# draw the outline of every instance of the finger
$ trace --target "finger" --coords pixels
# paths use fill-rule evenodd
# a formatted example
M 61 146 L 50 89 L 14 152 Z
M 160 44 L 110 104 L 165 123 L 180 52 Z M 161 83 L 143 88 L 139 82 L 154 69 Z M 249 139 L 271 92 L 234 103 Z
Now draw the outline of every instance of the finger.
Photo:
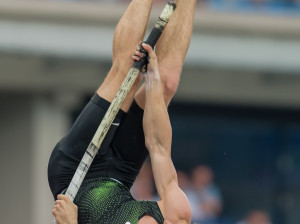
M 136 47 L 136 51 L 140 51 L 141 49 L 140 45 L 141 45 L 141 43 L 138 45 Z
M 148 53 L 151 57 L 151 53 L 153 55 L 154 52 L 151 46 L 145 43 L 143 43 L 142 46 Z
M 60 194 L 58 196 L 57 194 L 57 199 L 62 200 L 64 196 L 65 195 Z
M 55 203 L 55 205 L 63 205 L 63 203 L 66 203 L 62 200 L 56 200 Z
M 62 206 L 62 201 L 57 201 L 59 202 L 55 203 L 54 208 L 60 208 L 58 207 Z
M 140 57 L 134 55 L 132 56 L 133 60 L 138 61 L 140 61 Z
M 69 200 L 68 196 L 60 194 L 56 197 L 60 200 L 65 201 L 70 201 L 70 198 Z
M 138 56 L 142 58 L 146 56 L 145 54 L 139 51 L 135 51 L 134 55 Z
M 58 210 L 58 208 L 62 208 L 66 205 L 64 204 L 67 204 L 67 202 L 62 200 L 58 200 L 56 202 L 55 200 L 55 205 L 54 208 L 55 206 Z
M 52 213 L 55 217 L 57 213 L 55 207 L 52 211 Z
M 55 212 L 56 215 L 57 213 L 60 209 L 60 207 L 56 205 L 57 206 L 54 206 L 52 210 L 52 211 L 53 216 Z

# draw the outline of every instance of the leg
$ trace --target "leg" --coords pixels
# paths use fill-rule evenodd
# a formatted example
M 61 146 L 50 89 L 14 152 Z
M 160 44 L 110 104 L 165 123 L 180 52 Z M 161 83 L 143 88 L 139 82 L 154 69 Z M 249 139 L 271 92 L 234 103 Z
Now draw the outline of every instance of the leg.
M 161 76 L 161 80 L 163 85 L 163 89 L 165 102 L 168 105 L 176 91 L 178 86 L 182 69 L 183 64 L 189 45 L 192 33 L 194 16 L 195 12 L 196 0 L 176 0 L 177 7 L 169 22 L 160 39 L 157 44 L 156 51 L 157 56 L 159 65 L 159 71 Z M 138 92 L 135 97 L 138 104 L 143 109 L 145 105 L 145 86 L 143 85 Z
M 131 57 L 135 49 L 135 47 L 143 38 L 145 34 L 147 24 L 152 5 L 153 0 L 132 0 L 127 10 L 121 19 L 115 30 L 113 44 L 113 64 L 106 78 L 100 87 L 97 91 L 98 95 L 107 100 L 111 102 L 119 89 L 133 62 Z M 121 109 L 127 112 L 131 104 L 140 79 L 139 78 L 129 93 L 122 106 Z

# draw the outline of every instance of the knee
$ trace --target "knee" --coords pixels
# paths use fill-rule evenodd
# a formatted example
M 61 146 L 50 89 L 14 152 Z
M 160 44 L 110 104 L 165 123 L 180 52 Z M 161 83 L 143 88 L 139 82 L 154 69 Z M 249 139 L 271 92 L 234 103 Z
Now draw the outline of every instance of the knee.
M 177 65 L 169 69 L 163 69 L 161 72 L 162 81 L 164 93 L 167 97 L 172 97 L 176 92 L 179 84 L 182 67 Z
M 172 97 L 176 92 L 179 84 L 179 80 L 180 80 L 179 76 L 174 76 L 176 75 L 168 77 L 163 83 L 163 86 L 165 95 Z

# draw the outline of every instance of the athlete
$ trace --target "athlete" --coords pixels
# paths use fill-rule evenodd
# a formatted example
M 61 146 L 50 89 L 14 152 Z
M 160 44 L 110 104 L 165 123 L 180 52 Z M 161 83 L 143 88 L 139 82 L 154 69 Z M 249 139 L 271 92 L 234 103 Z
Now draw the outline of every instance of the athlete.
M 136 223 L 146 224 L 167 223 L 190 223 L 191 215 L 191 211 L 189 203 L 184 193 L 178 186 L 177 175 L 171 159 L 171 140 L 172 132 L 166 105 L 164 101 L 162 87 L 157 65 L 156 55 L 150 46 L 143 44 L 143 47 L 149 52 L 150 60 L 148 67 L 148 71 L 145 77 L 146 100 L 143 121 L 143 126 L 146 146 L 149 151 L 156 187 L 161 200 L 158 203 L 158 208 L 154 206 L 151 210 L 145 211 L 147 216 L 142 217 Z M 72 203 L 66 196 L 60 195 L 55 203 L 53 213 L 57 220 L 58 224 L 65 224 L 70 223 L 77 224 L 77 206 Z M 117 215 L 123 208 L 125 213 L 133 212 L 127 206 L 121 205 L 115 209 L 111 206 L 111 211 L 106 211 L 112 215 Z M 127 199 L 125 203 L 137 203 L 136 206 L 142 206 L 142 203 L 153 203 L 151 202 L 136 202 L 130 198 L 130 200 Z M 135 51 L 134 59 L 139 61 L 139 57 L 143 57 L 139 51 Z M 111 219 L 111 223 L 131 223 L 117 220 L 119 219 Z M 157 214 L 150 214 L 156 209 Z M 99 187 L 99 192 L 104 190 Z M 126 218 L 130 219 L 130 213 L 127 217 Z M 103 223 L 99 220 L 99 221 L 94 223 Z M 103 199 L 100 199 L 101 203 L 103 203 Z
M 184 195 L 177 186 L 172 162 L 169 157 L 170 151 L 169 140 L 163 140 L 163 135 L 158 137 L 151 127 L 157 126 L 159 122 L 147 122 L 146 113 L 154 114 L 158 117 L 165 116 L 169 123 L 166 108 L 177 89 L 183 64 L 191 37 L 196 0 L 176 0 L 177 7 L 175 12 L 157 44 L 156 56 L 147 44 L 145 48 L 150 54 L 150 58 L 156 62 L 149 65 L 148 73 L 155 73 L 155 78 L 145 82 L 136 93 L 141 78 L 140 76 L 126 98 L 103 143 L 91 166 L 74 202 L 78 207 L 78 223 L 150 223 L 188 223 L 189 212 L 183 208 L 181 212 L 179 208 L 182 203 L 173 195 L 176 190 L 185 199 Z M 69 132 L 55 147 L 50 158 L 48 169 L 48 177 L 51 190 L 55 199 L 59 199 L 53 212 L 60 224 L 69 223 L 60 220 L 61 203 L 73 205 L 71 202 L 67 203 L 66 196 L 56 196 L 61 193 L 67 188 L 85 151 L 110 104 L 113 99 L 132 64 L 132 50 L 143 38 L 152 4 L 152 0 L 132 0 L 127 10 L 121 19 L 115 31 L 113 45 L 113 65 L 105 80 L 82 112 Z M 153 164 L 154 174 L 158 191 L 162 200 L 158 202 L 140 202 L 133 199 L 129 191 L 143 163 L 149 152 L 152 160 L 157 161 L 157 165 Z M 158 80 L 161 84 L 160 91 L 164 107 L 156 103 L 158 109 L 151 112 L 151 108 L 147 110 L 147 106 L 155 95 L 156 85 L 152 88 L 145 85 Z M 158 173 L 164 171 L 164 167 L 168 167 L 168 176 L 162 178 Z M 144 55 L 136 51 L 134 59 L 137 60 Z M 149 127 L 148 131 L 143 132 L 142 119 L 145 126 Z M 66 206 L 67 211 L 71 211 L 68 208 L 73 206 Z M 173 213 L 177 208 L 179 213 Z M 146 136 L 146 149 L 144 136 Z M 62 214 L 72 214 L 67 212 Z

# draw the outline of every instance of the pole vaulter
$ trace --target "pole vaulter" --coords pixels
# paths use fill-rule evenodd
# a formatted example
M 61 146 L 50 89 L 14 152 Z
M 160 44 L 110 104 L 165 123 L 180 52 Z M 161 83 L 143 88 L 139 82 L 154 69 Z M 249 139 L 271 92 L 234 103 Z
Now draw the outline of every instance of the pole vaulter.
M 83 181 L 106 135 L 122 104 L 127 95 L 138 76 L 147 63 L 147 57 L 143 57 L 140 61 L 135 61 L 128 73 L 120 88 L 105 115 L 97 130 L 86 151 L 77 169 L 65 194 L 72 201 L 74 200 Z M 153 48 L 161 35 L 176 7 L 176 3 L 168 2 L 157 21 L 155 25 L 150 34 L 145 42 Z M 143 53 L 147 54 L 147 51 L 143 50 Z M 53 224 L 57 223 L 54 219 Z

